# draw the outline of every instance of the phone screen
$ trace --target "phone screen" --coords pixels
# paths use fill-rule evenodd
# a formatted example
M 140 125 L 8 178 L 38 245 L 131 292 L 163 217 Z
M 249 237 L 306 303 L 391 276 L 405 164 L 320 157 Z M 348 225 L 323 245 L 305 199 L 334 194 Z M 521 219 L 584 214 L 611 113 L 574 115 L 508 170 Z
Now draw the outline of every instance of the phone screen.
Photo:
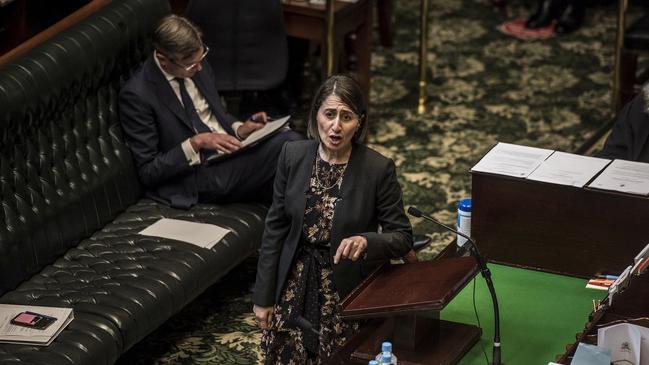
M 42 330 L 46 329 L 48 327 L 57 320 L 55 317 L 45 315 L 33 312 L 26 311 L 20 313 L 14 317 L 11 321 L 12 324 L 32 328 Z

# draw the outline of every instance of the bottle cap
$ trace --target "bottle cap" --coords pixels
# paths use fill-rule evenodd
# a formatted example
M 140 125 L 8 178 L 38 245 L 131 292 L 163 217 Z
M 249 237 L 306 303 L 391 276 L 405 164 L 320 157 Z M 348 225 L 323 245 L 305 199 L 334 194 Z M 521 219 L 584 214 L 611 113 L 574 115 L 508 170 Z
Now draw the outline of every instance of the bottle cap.
M 369 361 L 368 365 L 379 365 L 378 361 L 374 360 L 370 360 L 372 361 Z
M 382 352 L 392 352 L 392 343 L 387 341 L 382 343 Z
M 471 212 L 472 206 L 471 198 L 467 198 L 460 200 L 458 203 L 458 209 L 463 211 L 470 212 Z

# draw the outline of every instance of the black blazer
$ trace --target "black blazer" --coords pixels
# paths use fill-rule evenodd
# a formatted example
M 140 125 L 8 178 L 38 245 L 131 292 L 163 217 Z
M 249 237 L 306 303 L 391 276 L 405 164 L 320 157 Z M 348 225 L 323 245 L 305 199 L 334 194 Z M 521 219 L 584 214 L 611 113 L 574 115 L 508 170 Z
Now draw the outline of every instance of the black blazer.
M 607 139 L 603 148 L 596 156 L 613 159 L 615 158 L 633 161 L 649 162 L 649 106 L 647 102 L 649 99 L 649 90 L 646 85 L 642 91 L 637 95 L 618 112 L 616 122 L 611 133 Z
M 354 235 L 364 235 L 368 242 L 366 259 L 354 262 L 345 258 L 334 266 L 334 282 L 342 300 L 373 268 L 388 259 L 402 257 L 412 248 L 412 228 L 404 212 L 401 189 L 397 180 L 394 162 L 368 147 L 355 144 L 352 151 L 341 187 L 341 200 L 337 203 L 332 224 L 330 255 L 333 257 L 342 239 Z M 278 302 L 290 270 L 301 238 L 306 199 L 305 194 L 309 188 L 309 182 L 318 146 L 317 140 L 288 142 L 281 151 L 274 186 L 274 199 L 266 219 L 266 224 L 261 247 L 253 299 L 254 303 L 261 306 L 270 306 Z M 380 224 L 383 233 L 377 233 Z
M 166 203 L 174 207 L 187 208 L 197 202 L 198 198 L 195 181 L 197 172 L 200 166 L 189 166 L 180 144 L 195 134 L 190 121 L 187 116 L 181 103 L 151 55 L 142 66 L 124 86 L 120 91 L 119 100 L 120 119 L 125 133 L 126 141 L 133 155 L 141 183 L 145 186 L 149 197 Z M 229 134 L 235 135 L 231 126 L 236 119 L 224 110 L 214 83 L 214 79 L 210 66 L 203 60 L 203 69 L 192 78 L 197 88 L 207 101 L 212 111 L 220 123 Z

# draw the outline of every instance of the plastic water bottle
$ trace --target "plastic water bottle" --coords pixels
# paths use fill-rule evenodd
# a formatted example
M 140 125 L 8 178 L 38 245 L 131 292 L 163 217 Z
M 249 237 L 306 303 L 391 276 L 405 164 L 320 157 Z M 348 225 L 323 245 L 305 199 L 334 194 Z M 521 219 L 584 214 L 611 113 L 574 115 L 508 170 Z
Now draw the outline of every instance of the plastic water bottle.
M 472 205 L 471 198 L 467 198 L 459 201 L 458 204 L 457 230 L 462 233 L 470 237 L 471 233 L 471 215 Z M 463 248 L 467 240 L 467 239 L 458 235 L 456 241 L 459 248 Z
M 382 343 L 382 351 L 376 356 L 376 360 L 379 365 L 397 365 L 397 360 L 396 356 L 392 352 L 392 343 L 387 341 Z

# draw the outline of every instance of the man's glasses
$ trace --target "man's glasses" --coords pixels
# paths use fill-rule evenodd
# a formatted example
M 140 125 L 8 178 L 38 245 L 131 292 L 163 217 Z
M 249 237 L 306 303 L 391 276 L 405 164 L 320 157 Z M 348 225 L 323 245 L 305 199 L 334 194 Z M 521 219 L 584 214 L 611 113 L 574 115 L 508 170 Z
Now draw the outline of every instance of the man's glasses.
M 175 61 L 172 58 L 164 56 L 172 62 L 172 63 L 188 72 L 193 70 L 204 60 L 207 55 L 209 51 L 209 47 L 205 45 L 203 45 L 204 51 L 201 57 L 198 61 L 187 66 L 181 64 Z

